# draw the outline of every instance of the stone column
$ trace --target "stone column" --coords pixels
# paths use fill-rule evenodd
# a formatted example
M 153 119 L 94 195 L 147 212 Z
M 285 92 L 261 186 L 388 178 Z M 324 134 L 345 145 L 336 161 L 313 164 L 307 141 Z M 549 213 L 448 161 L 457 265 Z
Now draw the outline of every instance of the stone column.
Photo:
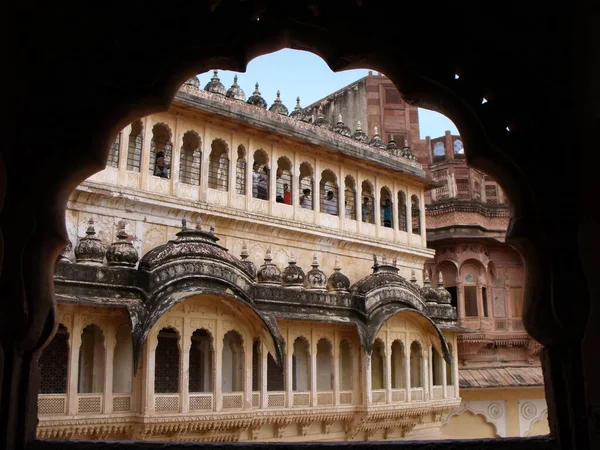
M 443 385 L 442 392 L 442 396 L 445 400 L 447 397 L 447 379 L 446 381 L 447 375 L 447 364 L 445 360 L 441 356 L 442 370 L 442 387 Z
M 333 352 L 333 362 L 332 360 L 333 368 L 333 390 L 334 400 L 333 398 L 334 405 L 339 405 L 340 381 L 340 372 L 339 368 L 340 364 L 340 356 L 339 345 L 340 343 L 338 333 L 334 333 Z M 345 216 L 345 210 L 344 213 Z
M 373 205 L 374 223 L 376 227 L 376 236 L 379 237 L 380 233 L 380 227 L 382 226 L 381 219 L 381 203 L 380 205 L 381 200 L 380 189 L 378 181 L 378 177 L 375 177 L 374 184 L 373 201 Z
M 216 320 L 215 339 L 214 345 L 215 349 L 215 357 L 214 359 L 215 363 L 213 368 L 214 380 L 214 393 L 215 411 L 219 412 L 222 408 L 222 362 L 223 336 L 221 330 L 221 324 L 220 320 Z
M 320 201 L 321 197 L 320 188 L 320 180 L 321 174 L 319 160 L 316 158 L 315 163 L 313 182 L 313 201 L 314 219 L 314 223 L 318 225 L 320 222 Z
M 146 370 L 146 383 L 144 391 L 145 400 L 143 411 L 147 414 L 152 414 L 155 410 L 155 401 L 154 399 L 155 395 L 154 391 L 155 377 L 155 354 L 158 342 L 157 333 L 152 333 L 148 338 L 146 342 L 146 362 L 145 366 Z
M 430 347 L 429 350 L 428 355 L 425 359 L 425 374 L 426 376 L 424 386 L 425 384 L 425 389 L 429 391 L 429 396 L 424 396 L 424 399 L 433 399 L 433 366 L 432 362 L 433 358 L 433 347 Z
M 371 355 L 363 353 L 362 357 L 363 369 L 363 385 L 364 387 L 362 403 L 364 405 L 370 405 L 372 402 L 371 366 Z
M 189 410 L 189 363 L 190 365 L 189 356 L 192 343 L 191 338 L 192 332 L 187 319 L 184 319 L 183 325 L 180 360 L 181 372 L 180 384 L 181 402 L 181 407 L 180 409 L 182 413 L 187 413 Z
M 152 133 L 152 129 L 155 123 L 151 121 L 149 117 L 143 118 L 143 123 L 144 121 L 142 150 L 140 163 L 141 190 L 148 190 L 149 181 L 148 180 L 151 175 L 149 171 L 150 169 L 150 157 L 151 143 L 153 135 Z
M 392 222 L 394 233 L 394 241 L 397 242 L 399 241 L 399 232 L 400 228 L 399 223 L 399 217 L 398 210 L 399 206 L 398 197 L 397 192 L 398 194 L 398 188 L 397 183 L 393 182 L 392 203 L 392 218 L 393 224 Z
M 405 353 L 404 357 L 405 361 L 405 376 L 406 398 L 407 403 L 412 401 L 411 396 L 411 370 L 410 349 L 410 345 L 405 345 L 404 348 Z
M 105 349 L 104 373 L 103 394 L 103 414 L 112 414 L 112 402 L 113 380 L 113 373 L 114 351 L 116 344 L 116 330 L 113 324 L 109 324 L 106 328 Z
M 260 385 L 261 396 L 260 407 L 264 409 L 268 408 L 268 351 L 266 345 L 263 343 L 261 343 L 261 387 Z
M 244 370 L 245 374 L 244 387 L 244 394 L 243 409 L 252 409 L 252 397 L 253 393 L 252 382 L 253 373 L 252 369 L 253 343 L 252 339 L 248 336 L 245 336 L 244 341 L 245 345 L 244 358 Z
M 410 193 L 411 192 L 407 190 L 405 193 L 406 203 L 405 201 L 406 215 L 407 226 L 408 240 L 408 244 L 410 245 L 412 241 L 412 201 Z
M 392 365 L 391 356 L 391 347 L 388 339 L 386 339 L 385 360 L 384 372 L 385 378 L 386 403 L 391 403 L 392 395 L 392 379 L 391 375 L 392 371 L 391 369 Z
M 423 248 L 427 246 L 426 235 L 426 212 L 424 198 L 424 193 L 421 191 L 418 197 L 419 198 L 420 218 L 420 229 L 421 233 L 420 234 Z
M 286 363 L 285 372 L 285 377 L 286 401 L 287 407 L 291 409 L 293 405 L 293 366 L 292 362 L 293 354 L 293 342 L 286 341 L 286 346 L 285 365 Z
M 73 328 L 69 335 L 69 371 L 67 392 L 68 394 L 68 398 L 67 415 L 73 415 L 77 414 L 78 400 L 78 385 L 79 363 L 79 352 L 81 345 L 81 336 L 82 332 L 81 315 L 74 312 Z
M 129 136 L 131 132 L 131 124 L 125 127 L 121 132 L 120 144 L 119 149 L 119 156 L 118 169 L 119 175 L 118 180 L 121 185 L 126 186 L 127 184 L 127 172 L 126 174 L 128 152 L 129 148 Z
M 170 191 L 173 195 L 176 186 L 180 183 L 179 177 L 181 149 L 183 145 L 183 131 L 180 125 L 180 121 L 177 117 L 174 124 L 173 137 L 173 145 L 171 157 L 170 182 Z
M 460 320 L 464 320 L 466 316 L 465 309 L 465 305 L 464 288 L 462 282 L 462 280 L 459 280 L 456 286 L 457 290 L 458 313 L 458 315 Z
M 346 202 L 345 193 L 345 172 L 343 166 L 340 169 L 340 176 L 338 184 L 338 202 L 339 224 L 339 228 L 342 232 L 344 229 L 344 225 L 346 218 L 346 209 L 345 200 Z
M 209 162 L 209 157 L 212 149 L 210 141 L 211 137 L 208 130 L 205 129 L 202 144 L 201 165 L 200 172 L 200 195 L 199 199 L 206 202 L 208 198 L 208 184 Z
M 232 133 L 230 141 L 228 142 L 229 148 L 229 169 L 228 186 L 228 206 L 231 207 L 235 205 L 236 188 L 237 172 L 236 174 L 237 164 L 237 149 L 234 145 L 234 136 Z
M 311 403 L 312 408 L 313 407 L 317 406 L 317 345 L 315 341 L 314 329 L 311 334 L 310 351 L 310 359 L 311 363 L 310 372 Z

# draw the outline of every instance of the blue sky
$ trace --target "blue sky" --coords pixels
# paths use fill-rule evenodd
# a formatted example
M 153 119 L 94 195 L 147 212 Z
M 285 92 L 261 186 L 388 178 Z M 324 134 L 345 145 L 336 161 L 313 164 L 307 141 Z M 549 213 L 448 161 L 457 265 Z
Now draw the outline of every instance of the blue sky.
M 288 49 L 284 49 L 279 51 L 258 57 L 250 61 L 245 72 L 236 72 L 219 70 L 219 77 L 227 89 L 233 82 L 234 75 L 238 73 L 238 82 L 248 97 L 252 94 L 256 81 L 260 85 L 259 89 L 263 97 L 270 106 L 276 97 L 276 91 L 280 89 L 282 101 L 291 111 L 295 105 L 297 95 L 301 101 L 301 106 L 306 106 L 322 98 L 367 75 L 369 68 L 344 71 L 335 74 L 320 57 L 308 52 Z M 446 130 L 450 130 L 454 134 L 458 134 L 456 127 L 447 117 L 436 112 L 419 108 L 419 115 L 421 139 L 426 136 L 437 137 L 443 135 Z M 212 71 L 198 75 L 202 89 L 212 76 Z

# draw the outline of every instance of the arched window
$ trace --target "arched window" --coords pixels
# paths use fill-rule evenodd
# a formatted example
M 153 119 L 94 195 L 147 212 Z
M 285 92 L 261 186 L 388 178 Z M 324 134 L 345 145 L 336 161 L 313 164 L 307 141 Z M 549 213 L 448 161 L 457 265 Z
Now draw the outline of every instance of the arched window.
M 102 393 L 104 389 L 105 365 L 105 348 L 104 337 L 101 329 L 96 325 L 92 324 L 84 327 L 81 337 L 81 344 L 79 352 L 78 393 Z
M 340 391 L 349 391 L 353 390 L 353 372 L 352 349 L 350 342 L 346 339 L 343 339 L 340 343 L 339 366 L 339 374 L 340 378 L 339 383 L 339 387 Z
M 267 356 L 267 391 L 282 391 L 285 389 L 284 384 L 284 371 L 282 366 L 277 364 L 270 352 Z
M 270 199 L 270 173 L 268 156 L 264 150 L 259 149 L 255 151 L 253 156 L 252 179 L 252 191 L 253 198 L 268 200 Z
M 247 170 L 246 151 L 243 145 L 238 145 L 238 154 L 236 164 L 236 193 L 240 195 L 246 195 L 246 178 Z
M 198 134 L 194 131 L 187 131 L 183 137 L 183 144 L 181 148 L 179 177 L 181 182 L 187 184 L 196 185 L 200 185 L 201 161 L 201 152 L 200 148 L 201 140 Z
M 292 203 L 293 193 L 292 189 L 293 185 L 292 180 L 292 165 L 289 159 L 285 157 L 281 157 L 277 160 L 276 181 L 276 202 L 291 205 Z
M 69 358 L 69 346 L 68 342 L 69 336 L 67 329 L 64 325 L 59 324 L 58 329 L 52 340 L 42 352 L 38 361 L 40 376 L 40 394 L 60 394 L 67 393 L 68 368 Z
M 446 366 L 446 384 L 451 387 L 454 383 L 453 364 L 451 364 L 447 362 L 445 362 Z M 454 354 L 453 353 L 451 344 L 449 344 L 448 343 L 451 360 L 453 362 L 454 358 Z
M 306 209 L 313 210 L 313 195 L 314 191 L 313 184 L 313 170 L 311 165 L 307 162 L 303 162 L 300 166 L 299 187 L 300 192 L 299 203 L 301 207 Z
M 406 388 L 405 375 L 406 366 L 405 359 L 405 351 L 403 343 L 399 340 L 395 340 L 392 344 L 391 349 L 391 363 L 392 389 L 399 389 Z
M 377 339 L 374 344 L 371 359 L 371 386 L 372 390 L 379 390 L 384 389 L 385 385 L 384 378 L 385 380 L 385 348 L 382 339 Z
M 135 172 L 139 172 L 140 171 L 143 140 L 143 125 L 140 119 L 131 124 L 131 131 L 129 136 L 127 160 L 127 170 Z
M 439 141 L 434 144 L 433 151 L 433 156 L 436 157 L 441 157 L 445 156 L 445 150 L 444 143 L 440 141 Z
M 211 143 L 211 152 L 209 158 L 208 185 L 209 188 L 221 191 L 228 191 L 229 175 L 229 159 L 228 154 L 229 150 L 228 146 L 224 140 L 217 138 Z
M 317 375 L 317 391 L 329 391 L 333 390 L 333 350 L 330 341 L 322 337 L 317 344 L 317 353 L 316 357 L 317 369 L 316 367 Z
M 131 330 L 129 326 L 121 326 L 117 329 L 116 338 L 116 343 L 113 356 L 113 393 L 132 393 L 133 368 L 133 359 L 132 336 Z
M 115 140 L 111 146 L 109 152 L 106 167 L 118 168 L 121 137 L 122 132 L 119 132 Z
M 345 178 L 345 219 L 356 220 L 356 192 L 355 181 L 353 177 L 348 174 Z
M 362 222 L 374 224 L 374 202 L 373 187 L 369 181 L 366 180 L 361 183 L 361 218 Z
M 423 353 L 421 344 L 417 341 L 413 341 L 410 347 L 410 384 L 411 388 L 424 387 L 423 372 Z
M 404 191 L 398 191 L 398 212 L 399 230 L 406 232 L 408 228 L 407 227 L 407 210 L 406 195 Z
M 158 341 L 155 353 L 155 365 L 154 369 L 155 373 L 154 390 L 155 393 L 179 393 L 179 366 L 180 359 L 178 342 L 179 336 L 176 330 L 169 328 L 162 328 L 158 334 Z
M 294 342 L 292 360 L 292 387 L 293 391 L 311 391 L 311 375 L 310 352 L 310 347 L 308 341 L 303 337 L 298 337 Z
M 172 133 L 169 127 L 163 123 L 156 123 L 152 130 L 153 137 L 151 143 L 149 166 L 149 170 L 152 175 L 164 178 L 170 178 L 171 170 L 172 145 L 171 140 Z
M 244 382 L 245 378 L 244 369 L 244 350 L 242 337 L 237 331 L 231 330 L 226 333 L 223 339 L 222 362 L 221 372 L 222 380 L 222 393 L 235 392 L 240 392 L 244 390 Z
M 382 187 L 380 191 L 380 203 L 381 201 L 380 210 L 380 217 L 381 225 L 389 228 L 393 228 L 393 205 L 391 191 L 386 187 Z
M 191 337 L 191 343 L 189 351 L 189 381 L 188 385 L 190 393 L 213 392 L 213 371 L 214 363 L 213 340 L 211 333 L 205 329 L 196 329 Z
M 321 173 L 320 190 L 320 211 L 327 214 L 339 216 L 338 188 L 336 175 L 330 170 L 326 169 Z
M 416 195 L 411 195 L 411 206 L 412 226 L 412 230 L 413 234 L 421 234 L 421 224 L 420 211 L 419 200 Z
M 444 362 L 440 354 L 435 347 L 432 347 L 432 365 L 431 369 L 432 377 L 432 384 L 435 386 L 439 386 L 443 385 L 443 376 L 442 369 Z
M 454 153 L 459 155 L 463 155 L 464 153 L 464 146 L 462 141 L 458 139 L 456 140 L 455 140 L 453 145 L 454 147 Z
M 470 317 L 476 317 L 480 314 L 478 313 L 477 298 L 477 293 L 476 278 L 472 272 L 466 272 L 464 276 L 464 283 L 463 287 L 465 310 L 465 316 Z M 466 270 L 474 270 L 474 268 L 469 268 Z

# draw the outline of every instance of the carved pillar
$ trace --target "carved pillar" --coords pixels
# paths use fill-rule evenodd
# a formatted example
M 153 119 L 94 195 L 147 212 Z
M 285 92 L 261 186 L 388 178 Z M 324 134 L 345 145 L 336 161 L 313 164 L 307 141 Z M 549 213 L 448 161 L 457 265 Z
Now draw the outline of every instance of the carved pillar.
M 405 204 L 407 229 L 408 239 L 408 244 L 410 245 L 412 241 L 412 200 L 410 195 L 410 191 L 406 190 L 408 191 L 405 191 L 405 197 L 406 199 Z
M 245 374 L 244 387 L 244 394 L 243 409 L 252 409 L 252 398 L 253 394 L 252 383 L 253 373 L 252 366 L 253 344 L 251 337 L 247 335 L 244 340 L 244 370 Z
M 321 197 L 320 188 L 320 179 L 321 175 L 320 170 L 320 163 L 317 158 L 315 161 L 315 166 L 313 186 L 313 201 L 314 219 L 314 223 L 318 225 L 320 222 L 320 201 Z
M 68 402 L 67 415 L 73 415 L 77 414 L 78 394 L 79 355 L 81 344 L 81 336 L 82 332 L 81 315 L 74 311 L 73 329 L 69 336 L 69 362 Z
M 334 333 L 333 352 L 333 383 L 334 401 L 334 405 L 339 405 L 340 379 L 340 373 L 339 369 L 340 363 L 339 358 L 340 360 L 339 341 L 340 343 L 338 332 Z M 345 209 L 344 214 L 345 216 Z
M 116 344 L 116 331 L 114 324 L 110 323 L 106 328 L 105 349 L 105 356 L 104 367 L 105 371 L 104 375 L 103 396 L 103 414 L 112 414 L 112 403 L 113 381 L 113 373 L 114 351 Z
M 397 242 L 399 241 L 399 216 L 398 211 L 399 205 L 397 191 L 398 193 L 398 188 L 397 183 L 393 182 L 392 203 L 392 219 L 393 223 L 392 224 L 394 232 L 394 241 Z
M 209 157 L 212 149 L 209 141 L 211 137 L 208 131 L 205 126 L 204 134 L 202 142 L 202 146 L 203 150 L 201 155 L 200 194 L 200 200 L 206 202 L 208 198 L 208 184 L 209 162 Z
M 236 188 L 237 172 L 236 174 L 237 164 L 237 150 L 234 146 L 234 138 L 233 133 L 228 143 L 230 148 L 229 151 L 229 162 L 228 191 L 228 206 L 233 207 L 235 204 Z
M 381 219 L 381 196 L 379 184 L 378 182 L 379 178 L 375 176 L 374 184 L 373 201 L 373 205 L 374 223 L 376 227 L 376 236 L 379 237 L 380 235 L 380 227 L 382 226 Z
M 420 229 L 421 243 L 423 247 L 427 247 L 426 234 L 426 211 L 424 197 L 424 192 L 421 191 L 418 196 L 419 200 L 420 215 L 419 217 Z
M 315 341 L 316 340 L 314 330 L 311 330 L 310 355 L 311 366 L 310 369 L 310 379 L 311 401 L 311 406 L 317 406 L 317 345 Z
M 151 144 L 153 135 L 152 130 L 154 123 L 149 117 L 144 120 L 144 134 L 142 146 L 142 151 L 140 165 L 141 189 L 148 190 L 149 179 L 150 173 L 150 156 Z
M 458 282 L 456 286 L 457 290 L 458 312 L 459 319 L 462 320 L 466 317 L 465 310 L 465 305 L 464 288 L 460 277 Z
M 442 372 L 441 376 L 442 376 L 442 396 L 445 400 L 447 397 L 447 364 L 445 360 L 441 357 Z
M 120 144 L 119 149 L 119 156 L 118 169 L 119 175 L 118 180 L 121 185 L 126 185 L 127 175 L 126 169 L 127 167 L 127 161 L 129 146 L 129 136 L 131 132 L 131 124 L 125 127 L 121 132 Z
M 291 409 L 293 405 L 293 366 L 292 362 L 293 354 L 293 343 L 290 338 L 286 343 L 285 368 L 285 378 L 286 400 L 286 406 Z
M 371 380 L 372 376 L 371 369 L 371 355 L 363 353 L 362 361 L 363 365 L 363 384 L 364 388 L 363 395 L 363 405 L 370 405 L 372 402 L 372 387 Z
M 424 399 L 432 399 L 433 397 L 433 366 L 432 362 L 433 358 L 433 347 L 429 347 L 428 355 L 425 358 L 425 372 L 426 378 L 424 383 L 426 391 L 429 391 L 429 395 L 424 397 Z
M 155 380 L 155 355 L 158 342 L 157 332 L 150 334 L 146 343 L 146 362 L 145 366 L 146 372 L 146 383 L 144 391 L 145 401 L 143 409 L 144 413 L 151 414 L 155 412 L 155 402 L 154 398 L 155 394 L 154 390 Z
M 385 360 L 385 365 L 384 369 L 385 379 L 386 401 L 388 403 L 390 403 L 392 398 L 392 379 L 391 375 L 392 371 L 391 369 L 392 365 L 391 356 L 391 347 L 388 339 L 386 339 Z
M 407 402 L 411 402 L 411 367 L 410 348 L 409 344 L 404 346 L 405 373 L 406 399 Z
M 215 349 L 215 363 L 213 368 L 214 380 L 214 393 L 215 411 L 219 412 L 222 408 L 222 362 L 223 336 L 221 330 L 221 320 L 216 320 L 215 341 L 214 345 Z
M 260 407 L 264 409 L 268 407 L 268 352 L 267 348 L 265 344 L 261 342 L 261 383 L 260 387 L 261 395 Z
M 345 174 L 344 169 L 342 166 L 340 169 L 340 176 L 338 184 L 338 212 L 340 220 L 339 221 L 339 229 L 343 231 L 344 229 L 344 225 L 346 218 L 346 206 L 345 201 L 346 203 L 345 192 L 345 179 L 344 181 Z
M 180 125 L 180 120 L 176 118 L 173 133 L 173 145 L 171 158 L 170 183 L 170 189 L 171 195 L 174 191 L 175 186 L 179 184 L 179 174 L 180 162 L 181 148 L 183 145 L 183 131 Z
M 189 319 L 184 319 L 183 324 L 181 350 L 180 360 L 181 374 L 180 382 L 181 408 L 181 413 L 187 413 L 189 410 L 189 365 L 190 363 L 189 358 L 192 342 L 191 338 L 192 334 L 189 324 Z

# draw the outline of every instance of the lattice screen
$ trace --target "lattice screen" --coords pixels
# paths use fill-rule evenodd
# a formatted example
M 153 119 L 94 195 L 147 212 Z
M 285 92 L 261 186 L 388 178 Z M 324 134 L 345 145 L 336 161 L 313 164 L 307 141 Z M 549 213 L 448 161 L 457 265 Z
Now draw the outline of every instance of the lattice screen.
M 486 184 L 485 186 L 486 202 L 490 204 L 498 204 L 498 193 L 497 186 L 494 184 Z
M 218 158 L 214 153 L 210 155 L 208 178 L 208 184 L 210 188 L 222 191 L 228 191 L 229 173 L 229 159 L 226 153 L 222 153 Z
M 460 199 L 470 199 L 469 179 L 458 179 L 456 180 L 457 192 L 457 197 Z
M 69 351 L 68 342 L 68 334 L 60 328 L 50 343 L 44 350 L 41 355 L 39 360 L 40 376 L 40 394 L 55 394 L 67 392 L 68 366 Z
M 300 197 L 299 203 L 302 208 L 313 210 L 314 209 L 312 200 L 314 193 L 313 184 L 313 180 L 311 176 L 306 176 L 299 179 L 299 199 Z M 305 189 L 310 189 L 310 200 L 302 202 L 303 193 Z
M 112 402 L 112 406 L 113 412 L 127 412 L 131 411 L 131 396 L 120 396 L 116 397 L 113 397 Z
M 392 88 L 388 88 L 386 89 L 385 90 L 385 99 L 387 104 L 402 104 L 402 98 L 400 92 L 397 90 Z
M 114 142 L 111 146 L 109 151 L 108 158 L 106 166 L 109 167 L 118 168 L 119 157 L 119 153 L 121 137 L 121 131 L 117 136 Z
M 260 342 L 256 341 L 253 343 L 252 360 L 252 390 L 256 391 L 260 390 L 260 377 L 259 379 L 261 361 L 260 354 Z
M 132 130 L 129 136 L 129 141 L 127 159 L 127 170 L 136 172 L 140 172 L 143 138 L 142 133 L 142 127 L 140 122 L 137 126 L 135 122 L 132 126 Z
M 158 343 L 155 354 L 155 386 L 154 388 L 156 393 L 177 393 L 179 390 L 179 351 L 177 341 L 177 337 L 158 336 Z
M 247 165 L 245 159 L 238 159 L 236 163 L 236 193 L 240 195 L 246 195 L 246 169 Z
M 186 148 L 182 147 L 181 151 L 180 166 L 180 181 L 185 184 L 198 185 L 200 184 L 201 163 L 201 153 L 199 148 Z

